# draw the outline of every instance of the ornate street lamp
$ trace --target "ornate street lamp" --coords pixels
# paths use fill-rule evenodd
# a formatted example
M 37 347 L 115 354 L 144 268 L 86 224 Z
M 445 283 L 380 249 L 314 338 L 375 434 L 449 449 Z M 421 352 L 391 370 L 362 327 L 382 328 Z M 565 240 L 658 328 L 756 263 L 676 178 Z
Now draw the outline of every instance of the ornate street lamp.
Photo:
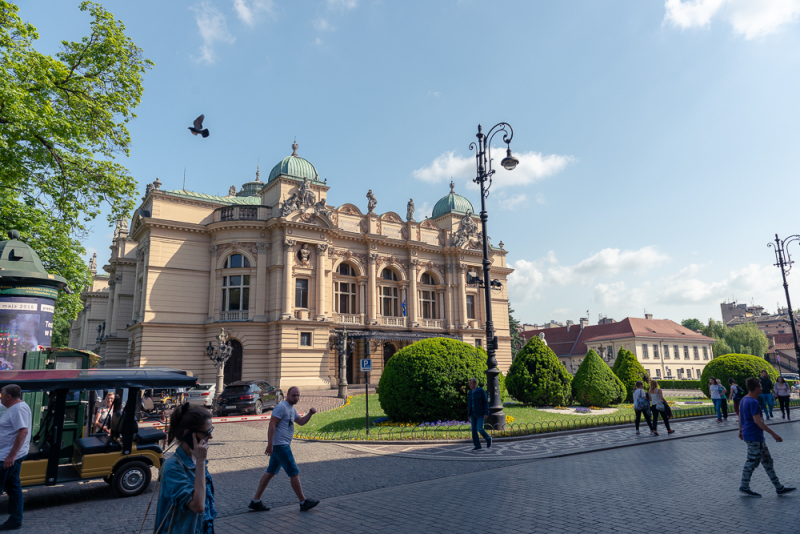
M 768 242 L 768 247 L 774 248 L 777 262 L 775 265 L 781 269 L 783 280 L 783 284 L 785 292 L 795 348 L 795 355 L 798 366 L 798 372 L 800 372 L 800 343 L 798 339 L 796 326 L 788 289 L 788 283 L 786 278 L 790 273 L 792 267 L 793 261 L 790 254 L 786 250 L 786 246 L 793 242 L 800 242 L 800 235 L 792 235 L 780 241 L 778 234 L 775 234 L 775 244 Z
M 224 378 L 224 368 L 225 364 L 232 355 L 233 351 L 233 347 L 229 342 L 229 337 L 225 332 L 223 327 L 220 334 L 216 336 L 217 342 L 217 346 L 215 349 L 211 341 L 205 349 L 206 356 L 213 362 L 217 372 L 216 376 L 217 380 L 215 397 L 212 406 L 216 406 L 216 400 L 222 391 Z
M 348 346 L 347 341 L 347 330 L 344 326 L 343 331 L 336 341 L 336 346 L 340 362 L 338 388 L 338 398 L 346 400 L 348 391 L 348 385 L 346 377 L 347 359 L 347 350 Z M 354 343 L 351 340 L 351 343 L 354 347 Z
M 477 175 L 473 182 L 480 184 L 481 192 L 481 207 L 480 218 L 482 223 L 483 267 L 483 280 L 489 282 L 480 284 L 484 290 L 486 315 L 487 365 L 487 385 L 489 400 L 489 414 L 485 421 L 492 429 L 501 430 L 505 428 L 505 416 L 499 391 L 499 381 L 498 376 L 500 372 L 497 366 L 496 351 L 498 347 L 498 341 L 495 335 L 492 317 L 491 298 L 491 288 L 501 289 L 500 281 L 490 279 L 490 268 L 489 249 L 487 233 L 487 223 L 488 217 L 485 204 L 485 200 L 488 196 L 492 181 L 492 176 L 495 172 L 492 168 L 491 143 L 494 136 L 499 132 L 503 132 L 503 141 L 507 146 L 507 152 L 506 157 L 502 159 L 501 164 L 506 170 L 513 170 L 520 161 L 511 154 L 510 143 L 513 137 L 513 128 L 508 124 L 503 122 L 494 126 L 485 135 L 480 124 L 478 127 L 477 142 L 472 142 L 469 146 L 469 150 L 475 150 L 476 156 Z

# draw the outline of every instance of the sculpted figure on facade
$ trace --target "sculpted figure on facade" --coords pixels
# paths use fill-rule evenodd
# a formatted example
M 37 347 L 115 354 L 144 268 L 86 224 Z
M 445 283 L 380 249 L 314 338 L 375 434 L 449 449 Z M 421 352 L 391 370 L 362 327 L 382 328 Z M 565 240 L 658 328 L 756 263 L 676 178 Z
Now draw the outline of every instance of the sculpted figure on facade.
M 304 243 L 298 253 L 301 266 L 306 267 L 310 266 L 309 258 L 310 260 L 310 251 L 307 244 Z
M 229 196 L 236 196 L 236 188 L 233 184 L 229 189 Z
M 415 206 L 414 203 L 413 199 L 414 198 L 410 199 L 407 205 L 407 221 L 413 221 L 414 219 Z
M 153 189 L 153 185 L 151 183 L 147 183 L 149 184 L 146 184 L 145 194 L 143 198 L 145 198 L 148 196 L 149 196 Z
M 374 210 L 378 203 L 376 198 L 372 192 L 371 188 L 367 193 L 366 197 L 368 198 L 368 213 L 374 213 Z
M 478 229 L 477 225 L 472 218 L 472 213 L 469 209 L 461 221 L 459 228 L 454 237 L 454 245 L 457 247 L 462 247 L 471 244 L 473 240 L 481 240 L 481 233 Z
M 90 271 L 94 276 L 97 272 L 97 259 L 96 257 L 97 255 L 95 251 L 89 263 L 89 269 Z
M 299 187 L 298 191 L 300 202 L 303 207 L 311 207 L 315 205 L 316 201 L 316 195 L 312 190 L 307 178 L 303 178 L 303 183 Z
M 286 217 L 295 211 L 299 208 L 300 201 L 297 193 L 294 193 L 284 202 L 281 213 L 281 217 Z

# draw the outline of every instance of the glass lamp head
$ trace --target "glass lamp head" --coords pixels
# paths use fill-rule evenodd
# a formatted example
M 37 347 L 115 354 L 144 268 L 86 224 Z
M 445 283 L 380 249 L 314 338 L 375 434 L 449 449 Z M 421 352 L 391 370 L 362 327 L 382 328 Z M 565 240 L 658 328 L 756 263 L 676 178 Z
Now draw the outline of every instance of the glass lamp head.
M 519 162 L 519 160 L 515 157 L 512 154 L 510 147 L 507 150 L 507 156 L 501 161 L 501 165 L 507 170 L 511 171 L 511 170 L 515 169 Z

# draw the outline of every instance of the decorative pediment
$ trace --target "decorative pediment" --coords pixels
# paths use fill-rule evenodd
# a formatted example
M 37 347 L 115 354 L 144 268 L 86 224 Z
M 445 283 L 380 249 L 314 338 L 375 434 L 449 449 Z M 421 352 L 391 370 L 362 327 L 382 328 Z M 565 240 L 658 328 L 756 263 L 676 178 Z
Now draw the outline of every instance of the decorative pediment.
M 355 205 L 347 203 L 348 204 L 344 204 L 338 208 L 338 212 L 341 214 L 354 215 L 359 216 L 364 215 L 360 211 Z
M 420 226 L 423 228 L 425 228 L 437 230 L 440 228 L 434 224 L 431 220 L 427 219 L 422 222 Z
M 399 215 L 395 213 L 390 211 L 383 214 L 380 218 L 384 221 L 389 222 L 400 223 L 402 224 L 403 222 Z

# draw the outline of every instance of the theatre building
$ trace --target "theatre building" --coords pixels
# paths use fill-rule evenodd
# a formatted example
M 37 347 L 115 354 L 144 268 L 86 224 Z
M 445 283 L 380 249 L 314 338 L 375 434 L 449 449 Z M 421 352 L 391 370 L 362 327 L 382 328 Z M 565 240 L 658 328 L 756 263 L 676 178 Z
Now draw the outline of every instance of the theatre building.
M 372 383 L 377 383 L 386 361 L 401 348 L 426 337 L 445 336 L 485 347 L 483 290 L 467 284 L 467 274 L 482 276 L 481 225 L 469 200 L 451 190 L 435 204 L 431 217 L 417 222 L 412 202 L 389 206 L 406 212 L 404 218 L 392 211 L 377 214 L 378 201 L 371 191 L 336 207 L 328 204 L 330 186 L 310 162 L 298 156 L 296 143 L 292 154 L 276 164 L 265 181 L 257 176 L 223 197 L 181 190 L 162 190 L 159 179 L 148 185 L 144 199 L 129 221 L 119 221 L 104 276 L 96 275 L 93 285 L 83 292 L 84 310 L 72 326 L 70 345 L 97 351 L 106 367 L 170 366 L 190 370 L 203 381 L 213 382 L 216 373 L 204 350 L 224 328 L 235 350 L 225 369 L 225 383 L 240 379 L 264 379 L 279 387 L 295 385 L 309 389 L 333 388 L 338 380 L 339 366 L 336 341 L 346 329 L 354 351 L 346 357 L 348 383 L 364 382 L 357 365 L 369 342 L 373 361 Z M 491 274 L 503 287 L 492 291 L 493 316 L 499 341 L 498 362 L 504 373 L 512 362 L 508 318 L 506 249 L 490 246 Z

